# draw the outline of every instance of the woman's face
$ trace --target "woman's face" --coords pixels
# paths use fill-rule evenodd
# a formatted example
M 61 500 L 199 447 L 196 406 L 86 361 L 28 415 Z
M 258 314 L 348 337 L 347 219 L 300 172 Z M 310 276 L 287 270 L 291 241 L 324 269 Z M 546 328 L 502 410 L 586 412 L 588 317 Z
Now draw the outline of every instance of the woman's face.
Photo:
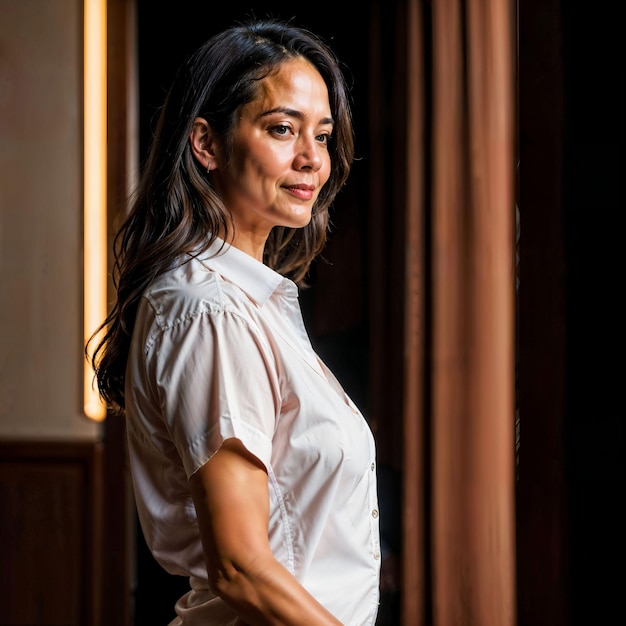
M 328 180 L 331 166 L 328 145 L 333 126 L 327 88 L 319 72 L 306 60 L 298 59 L 287 62 L 260 82 L 258 98 L 243 106 L 234 134 L 231 154 L 216 155 L 216 168 L 211 174 L 218 192 L 233 215 L 236 233 L 264 240 L 275 225 L 296 228 L 305 226 L 310 222 L 312 209 L 321 189 Z

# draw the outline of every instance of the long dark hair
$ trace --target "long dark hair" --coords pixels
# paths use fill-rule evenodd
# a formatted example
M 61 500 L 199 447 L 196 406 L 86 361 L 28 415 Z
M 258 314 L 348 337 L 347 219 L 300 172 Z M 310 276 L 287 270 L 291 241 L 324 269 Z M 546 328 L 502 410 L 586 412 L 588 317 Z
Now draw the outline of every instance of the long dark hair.
M 329 144 L 331 173 L 314 206 L 310 223 L 303 228 L 274 227 L 264 249 L 264 260 L 270 267 L 302 284 L 313 260 L 324 247 L 329 223 L 329 207 L 348 177 L 354 154 L 354 141 L 348 89 L 336 55 L 319 37 L 304 29 L 272 18 L 232 26 L 208 40 L 180 67 L 161 110 L 144 170 L 130 204 L 130 211 L 114 239 L 113 281 L 117 298 L 108 316 L 87 344 L 86 353 L 94 368 L 100 395 L 113 411 L 125 409 L 124 381 L 127 358 L 139 299 L 150 283 L 185 253 L 196 253 L 207 248 L 218 233 L 232 233 L 232 224 L 229 212 L 215 191 L 208 174 L 191 153 L 189 138 L 196 117 L 203 117 L 228 149 L 239 108 L 255 98 L 259 81 L 283 63 L 296 57 L 304 57 L 317 68 L 327 85 L 332 116 L 334 120 L 333 141 Z M 89 358 L 88 347 L 102 331 L 104 335 Z

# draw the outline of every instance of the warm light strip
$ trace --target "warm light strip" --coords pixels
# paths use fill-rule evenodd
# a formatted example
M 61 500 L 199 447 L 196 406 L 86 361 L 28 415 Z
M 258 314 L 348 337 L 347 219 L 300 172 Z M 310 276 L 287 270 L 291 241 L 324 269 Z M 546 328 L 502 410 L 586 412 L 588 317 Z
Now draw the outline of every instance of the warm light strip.
M 107 26 L 106 0 L 84 0 L 84 231 L 83 238 L 84 260 L 84 334 L 85 343 L 107 315 L 107 208 L 106 185 L 107 171 L 106 167 L 107 149 L 107 91 L 106 87 L 107 73 L 106 46 Z M 106 410 L 97 393 L 94 384 L 94 372 L 90 364 L 86 361 L 84 373 L 84 413 L 89 418 L 101 422 L 106 416 Z

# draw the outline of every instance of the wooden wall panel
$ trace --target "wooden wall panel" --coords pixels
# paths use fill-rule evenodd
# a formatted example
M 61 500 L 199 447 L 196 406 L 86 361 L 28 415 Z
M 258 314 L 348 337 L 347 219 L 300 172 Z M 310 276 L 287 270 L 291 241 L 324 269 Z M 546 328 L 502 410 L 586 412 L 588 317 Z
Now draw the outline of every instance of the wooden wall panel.
M 79 626 L 98 624 L 100 543 L 99 520 L 101 450 L 98 443 L 63 443 L 4 441 L 0 443 L 0 600 L 0 623 L 4 626 L 48 625 Z

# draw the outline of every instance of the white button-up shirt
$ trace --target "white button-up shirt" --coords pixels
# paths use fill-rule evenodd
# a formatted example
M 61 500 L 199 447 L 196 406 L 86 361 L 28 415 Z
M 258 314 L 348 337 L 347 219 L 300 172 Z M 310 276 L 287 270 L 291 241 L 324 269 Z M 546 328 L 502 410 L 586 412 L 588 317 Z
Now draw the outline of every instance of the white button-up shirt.
M 156 280 L 144 294 L 138 309 L 126 376 L 126 407 L 130 462 L 139 517 L 148 546 L 158 561 L 170 573 L 190 576 L 192 591 L 178 601 L 176 624 L 231 624 L 235 614 L 208 590 L 206 568 L 195 511 L 188 485 L 188 478 L 210 458 L 225 438 L 235 437 L 267 467 L 270 500 L 269 541 L 274 555 L 318 601 L 347 626 L 363 626 L 375 623 L 379 598 L 380 550 L 374 438 L 364 418 L 312 347 L 302 319 L 296 285 L 242 251 L 227 245 L 217 254 L 222 242 L 217 240 L 206 254 L 190 258 Z

